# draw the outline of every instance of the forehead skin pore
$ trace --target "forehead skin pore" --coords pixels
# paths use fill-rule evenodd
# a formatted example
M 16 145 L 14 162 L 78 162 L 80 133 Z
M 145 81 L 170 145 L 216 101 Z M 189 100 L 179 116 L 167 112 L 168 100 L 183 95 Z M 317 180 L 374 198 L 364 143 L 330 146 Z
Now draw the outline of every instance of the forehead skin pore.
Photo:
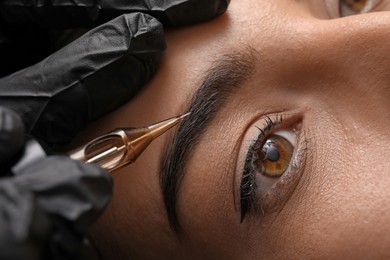
M 91 230 L 90 237 L 103 259 L 245 259 L 278 258 L 390 258 L 390 177 L 390 141 L 388 125 L 390 118 L 390 62 L 389 54 L 390 24 L 390 1 L 384 0 L 371 13 L 331 19 L 330 14 L 334 13 L 336 1 L 304 0 L 297 1 L 281 0 L 268 1 L 240 0 L 231 3 L 227 13 L 207 23 L 167 31 L 168 49 L 158 73 L 135 98 L 119 109 L 92 124 L 79 138 L 81 142 L 118 127 L 147 125 L 185 112 L 192 97 L 215 62 L 223 56 L 241 53 L 251 47 L 255 56 L 252 74 L 231 97 L 226 99 L 221 109 L 210 122 L 192 149 L 179 190 L 176 205 L 182 231 L 179 235 L 170 228 L 160 183 L 160 159 L 176 130 L 171 131 L 153 142 L 137 161 L 114 174 L 114 192 L 112 201 L 103 215 Z M 299 180 L 286 198 L 280 196 L 275 211 L 249 215 L 240 224 L 238 189 L 241 171 L 236 169 L 244 160 L 239 151 L 249 141 L 242 138 L 260 117 L 283 113 L 286 120 L 300 120 L 302 130 L 298 140 L 303 140 L 305 159 L 301 167 Z

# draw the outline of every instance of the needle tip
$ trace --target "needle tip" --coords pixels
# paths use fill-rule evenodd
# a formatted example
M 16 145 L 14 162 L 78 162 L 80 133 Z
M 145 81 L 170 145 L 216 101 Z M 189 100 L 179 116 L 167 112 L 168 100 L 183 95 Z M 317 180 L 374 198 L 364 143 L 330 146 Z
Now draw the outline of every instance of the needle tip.
M 183 114 L 183 115 L 168 119 L 155 124 L 151 125 L 147 127 L 149 129 L 148 134 L 149 135 L 153 137 L 153 139 L 156 138 L 174 126 L 180 123 L 183 119 L 189 115 L 190 115 L 190 112 Z
M 179 119 L 182 119 L 186 117 L 191 114 L 191 112 L 187 112 L 189 113 L 184 114 L 179 117 Z

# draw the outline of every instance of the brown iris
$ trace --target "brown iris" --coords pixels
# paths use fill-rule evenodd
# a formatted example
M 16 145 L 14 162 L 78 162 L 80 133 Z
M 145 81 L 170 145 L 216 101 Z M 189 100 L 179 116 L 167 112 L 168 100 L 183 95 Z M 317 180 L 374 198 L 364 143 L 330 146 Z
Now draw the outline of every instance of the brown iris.
M 365 7 L 367 0 L 342 0 L 343 4 L 347 6 L 353 11 L 357 13 L 361 11 Z
M 277 135 L 273 135 L 267 139 L 258 153 L 258 158 L 255 162 L 260 170 L 261 174 L 268 177 L 277 178 L 283 175 L 283 174 L 287 169 L 290 163 L 293 153 L 294 146 L 287 140 L 283 137 Z

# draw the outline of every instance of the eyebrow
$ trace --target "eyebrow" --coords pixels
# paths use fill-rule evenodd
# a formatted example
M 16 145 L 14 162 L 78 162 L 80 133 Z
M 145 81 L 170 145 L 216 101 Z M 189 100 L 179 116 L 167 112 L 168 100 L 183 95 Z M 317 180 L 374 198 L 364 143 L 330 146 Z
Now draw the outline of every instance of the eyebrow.
M 239 53 L 224 54 L 212 65 L 210 70 L 204 78 L 200 87 L 195 93 L 189 103 L 188 110 L 191 114 L 184 119 L 166 145 L 161 157 L 160 166 L 160 183 L 163 195 L 164 204 L 166 208 L 169 224 L 171 228 L 174 232 L 179 233 L 181 229 L 178 217 L 177 208 L 177 202 L 181 183 L 185 173 L 185 167 L 193 151 L 212 120 L 235 91 L 254 73 L 256 60 L 253 48 L 249 47 L 244 51 Z

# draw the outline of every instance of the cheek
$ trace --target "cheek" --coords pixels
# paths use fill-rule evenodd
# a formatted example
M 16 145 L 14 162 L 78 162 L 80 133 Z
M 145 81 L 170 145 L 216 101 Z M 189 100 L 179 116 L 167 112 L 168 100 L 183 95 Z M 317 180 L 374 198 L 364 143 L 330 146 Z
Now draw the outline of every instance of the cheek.
M 363 255 L 373 258 L 382 258 L 390 252 L 388 246 L 390 242 L 389 234 L 390 230 L 390 184 L 389 171 L 390 165 L 387 159 L 390 154 L 389 149 L 382 147 L 381 142 L 370 141 L 361 139 L 359 144 L 355 143 L 350 145 L 343 153 L 348 155 L 337 162 L 336 158 L 329 158 L 333 165 L 328 164 L 327 174 L 322 181 L 320 192 L 323 193 L 311 204 L 303 219 L 312 227 L 312 238 L 317 239 L 320 252 L 324 252 L 324 256 L 331 257 L 357 258 Z M 343 154 L 337 156 L 342 158 Z

